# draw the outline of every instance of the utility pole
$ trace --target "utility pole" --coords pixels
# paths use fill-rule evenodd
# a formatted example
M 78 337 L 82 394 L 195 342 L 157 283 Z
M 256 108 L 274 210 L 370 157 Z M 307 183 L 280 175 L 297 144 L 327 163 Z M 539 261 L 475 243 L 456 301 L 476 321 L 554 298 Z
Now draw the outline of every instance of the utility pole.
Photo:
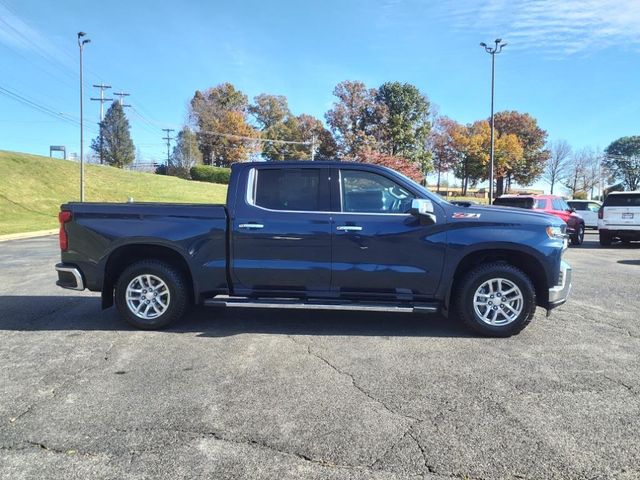
M 166 129 L 161 129 L 166 133 L 166 137 L 163 137 L 164 141 L 165 139 L 167 143 L 167 161 L 166 166 L 168 170 L 170 158 L 170 141 L 174 139 L 170 135 L 171 132 L 175 131 L 174 129 L 164 128 Z
M 311 151 L 311 160 L 314 161 L 315 159 L 316 138 L 315 134 L 312 136 Z
M 83 50 L 85 45 L 90 42 L 90 39 L 81 39 L 86 36 L 86 32 L 78 32 L 77 37 L 80 57 L 80 202 L 84 202 L 84 168 L 83 145 Z
M 480 43 L 480 46 L 484 48 L 486 52 L 490 54 L 492 58 L 491 98 L 491 118 L 490 122 L 491 132 L 490 160 L 489 183 L 489 204 L 493 204 L 494 184 L 494 105 L 494 96 L 495 74 L 495 56 L 501 52 L 506 43 L 502 43 L 502 39 L 495 39 L 495 47 L 490 47 L 484 42 Z
M 102 84 L 96 85 L 94 83 L 93 87 L 100 89 L 100 98 L 92 98 L 89 100 L 96 101 L 100 101 L 100 125 L 99 123 L 100 128 L 99 133 L 100 131 L 100 139 L 99 137 L 100 145 L 100 150 L 99 154 L 100 158 L 100 164 L 103 164 L 103 154 L 102 156 L 103 145 L 102 128 L 101 124 L 104 119 L 104 103 L 108 101 L 113 101 L 113 99 L 108 98 L 104 98 L 104 90 L 112 87 L 110 85 L 106 85 Z
M 124 103 L 124 97 L 129 96 L 131 95 L 129 93 L 119 92 L 114 92 L 113 95 L 119 97 L 119 102 L 122 107 L 131 107 L 131 105 L 127 104 Z

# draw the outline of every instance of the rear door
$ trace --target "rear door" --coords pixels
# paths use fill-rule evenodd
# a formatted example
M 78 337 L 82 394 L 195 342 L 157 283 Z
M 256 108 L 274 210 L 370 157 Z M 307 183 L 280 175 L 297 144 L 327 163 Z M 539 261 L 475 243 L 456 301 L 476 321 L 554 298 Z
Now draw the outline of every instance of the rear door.
M 332 278 L 332 287 L 342 297 L 371 297 L 404 300 L 418 299 L 432 295 L 437 289 L 441 274 L 446 244 L 434 240 L 433 235 L 440 225 L 426 225 L 417 218 L 409 214 L 412 199 L 416 197 L 406 185 L 401 185 L 394 179 L 377 172 L 345 167 L 332 172 L 335 214 L 333 219 Z M 445 222 L 443 214 L 436 204 L 438 223 Z
M 239 180 L 239 191 L 244 193 L 237 196 L 231 224 L 231 252 L 230 267 L 235 293 L 240 294 L 299 294 L 303 296 L 312 292 L 325 292 L 330 289 L 331 267 L 331 221 L 328 179 L 329 169 L 320 167 L 303 167 L 297 168 L 266 165 L 244 170 L 244 177 Z
M 629 226 L 633 227 L 638 226 L 640 229 L 640 193 L 623 193 L 619 194 L 611 194 L 605 199 L 603 217 L 608 226 Z

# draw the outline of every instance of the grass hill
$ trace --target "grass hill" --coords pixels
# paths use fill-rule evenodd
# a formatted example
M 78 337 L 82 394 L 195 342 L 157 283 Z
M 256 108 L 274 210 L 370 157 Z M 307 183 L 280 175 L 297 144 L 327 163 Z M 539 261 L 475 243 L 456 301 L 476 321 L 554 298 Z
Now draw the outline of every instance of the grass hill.
M 61 203 L 79 200 L 79 166 L 77 162 L 21 153 L 0 150 L 0 234 L 34 231 L 56 228 L 58 224 L 57 215 Z M 226 185 L 189 181 L 178 178 L 123 170 L 112 167 L 93 165 L 85 165 L 85 201 L 125 202 L 130 197 L 137 201 L 208 203 L 224 203 L 226 195 Z

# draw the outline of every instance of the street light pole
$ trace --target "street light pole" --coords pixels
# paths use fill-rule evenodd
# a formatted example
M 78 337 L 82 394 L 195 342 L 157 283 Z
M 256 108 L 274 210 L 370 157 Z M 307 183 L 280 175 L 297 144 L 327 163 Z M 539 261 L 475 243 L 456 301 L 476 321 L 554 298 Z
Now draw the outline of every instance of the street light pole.
M 495 56 L 501 52 L 506 43 L 502 43 L 502 39 L 495 39 L 495 47 L 490 47 L 484 42 L 480 43 L 480 46 L 484 48 L 486 52 L 490 54 L 492 58 L 491 89 L 491 110 L 490 127 L 491 131 L 490 144 L 490 155 L 489 178 L 489 204 L 492 204 L 494 193 L 494 112 L 494 102 L 495 80 Z
M 77 36 L 80 56 L 80 201 L 84 203 L 84 167 L 83 144 L 83 53 L 84 45 L 90 42 L 90 39 L 83 39 L 87 34 L 83 32 L 78 32 Z

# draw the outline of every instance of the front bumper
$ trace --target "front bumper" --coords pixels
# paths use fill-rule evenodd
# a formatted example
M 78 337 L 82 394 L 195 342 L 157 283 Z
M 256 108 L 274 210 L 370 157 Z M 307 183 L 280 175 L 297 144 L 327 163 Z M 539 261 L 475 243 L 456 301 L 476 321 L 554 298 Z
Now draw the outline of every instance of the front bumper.
M 83 277 L 81 271 L 76 267 L 72 265 L 60 263 L 55 266 L 55 268 L 58 274 L 58 280 L 56 283 L 59 287 L 80 291 L 85 289 Z
M 559 284 L 549 289 L 548 296 L 549 297 L 548 301 L 549 309 L 559 306 L 566 302 L 570 294 L 572 286 L 572 268 L 567 262 L 563 261 L 561 263 Z

